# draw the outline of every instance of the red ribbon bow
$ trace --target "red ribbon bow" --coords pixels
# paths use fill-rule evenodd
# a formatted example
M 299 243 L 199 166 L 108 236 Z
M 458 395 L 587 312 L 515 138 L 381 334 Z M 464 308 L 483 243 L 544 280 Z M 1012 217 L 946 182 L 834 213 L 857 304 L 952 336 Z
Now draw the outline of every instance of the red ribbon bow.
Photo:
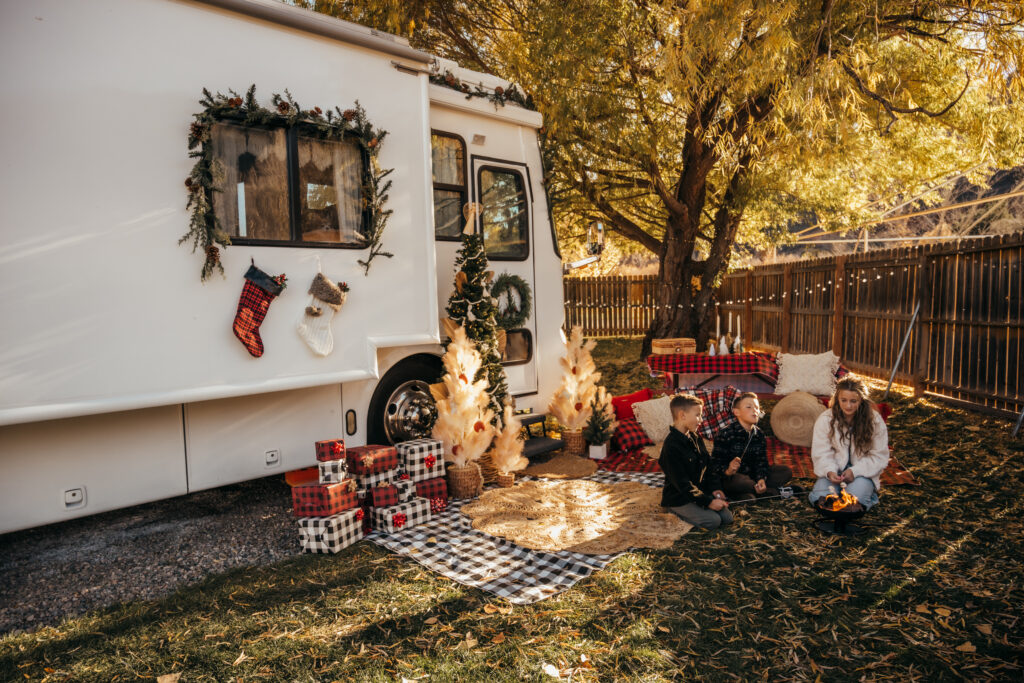
M 432 455 L 427 455 L 424 461 L 427 468 L 433 468 L 436 463 L 436 458 Z
M 356 511 L 355 515 L 355 519 L 358 520 L 363 520 L 363 519 L 365 515 L 363 509 L 362 510 L 361 508 Z
M 393 525 L 397 530 L 405 526 L 407 520 L 407 516 L 403 513 L 398 513 L 393 516 Z
M 342 452 L 342 448 L 341 443 L 335 442 L 331 444 L 330 450 L 332 454 L 337 455 Z

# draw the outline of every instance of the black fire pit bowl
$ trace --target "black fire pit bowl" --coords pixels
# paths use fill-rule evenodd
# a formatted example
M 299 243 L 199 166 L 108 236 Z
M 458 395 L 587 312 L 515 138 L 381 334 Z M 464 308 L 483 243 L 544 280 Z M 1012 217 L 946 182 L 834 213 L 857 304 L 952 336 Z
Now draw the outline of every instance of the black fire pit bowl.
M 825 508 L 820 505 L 826 497 L 822 497 L 812 505 L 822 518 L 816 522 L 817 528 L 825 533 L 849 536 L 859 535 L 867 531 L 864 527 L 851 523 L 864 516 L 866 510 L 861 504 L 859 510 L 853 511 L 843 510 L 835 511 Z

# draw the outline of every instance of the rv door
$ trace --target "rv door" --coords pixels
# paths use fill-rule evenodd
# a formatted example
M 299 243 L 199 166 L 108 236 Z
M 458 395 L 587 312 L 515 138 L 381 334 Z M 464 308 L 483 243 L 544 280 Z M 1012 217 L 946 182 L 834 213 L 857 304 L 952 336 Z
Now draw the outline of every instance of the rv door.
M 521 163 L 480 156 L 472 156 L 474 200 L 482 205 L 482 210 L 477 219 L 477 228 L 482 234 L 488 259 L 496 279 L 504 273 L 523 279 L 528 286 L 531 297 L 535 299 L 534 221 L 534 204 L 528 167 Z M 503 362 L 511 395 L 520 396 L 535 394 L 538 390 L 537 364 L 535 351 L 537 336 L 535 301 L 529 316 L 522 324 L 506 331 L 506 345 Z M 513 289 L 498 300 L 499 309 L 505 310 L 511 303 L 518 308 L 521 304 Z

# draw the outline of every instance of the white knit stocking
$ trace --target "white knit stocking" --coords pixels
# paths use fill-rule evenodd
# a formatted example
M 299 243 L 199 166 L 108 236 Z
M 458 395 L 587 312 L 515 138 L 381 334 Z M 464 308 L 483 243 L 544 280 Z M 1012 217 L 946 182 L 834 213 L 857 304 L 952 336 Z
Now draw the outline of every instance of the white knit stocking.
M 332 352 L 334 343 L 331 324 L 335 315 L 345 301 L 346 293 L 321 274 L 317 274 L 310 289 L 310 300 L 297 327 L 298 333 L 314 353 L 320 356 L 327 356 Z

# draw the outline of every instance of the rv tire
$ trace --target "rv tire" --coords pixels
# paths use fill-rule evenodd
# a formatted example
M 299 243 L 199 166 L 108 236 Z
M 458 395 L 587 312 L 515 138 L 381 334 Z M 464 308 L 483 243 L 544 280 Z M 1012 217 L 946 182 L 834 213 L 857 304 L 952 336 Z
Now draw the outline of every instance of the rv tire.
M 429 390 L 429 385 L 438 382 L 443 372 L 443 367 L 439 357 L 428 354 L 418 354 L 402 360 L 388 371 L 379 383 L 372 397 L 368 413 L 368 444 L 389 444 L 428 436 L 436 415 L 436 406 Z

